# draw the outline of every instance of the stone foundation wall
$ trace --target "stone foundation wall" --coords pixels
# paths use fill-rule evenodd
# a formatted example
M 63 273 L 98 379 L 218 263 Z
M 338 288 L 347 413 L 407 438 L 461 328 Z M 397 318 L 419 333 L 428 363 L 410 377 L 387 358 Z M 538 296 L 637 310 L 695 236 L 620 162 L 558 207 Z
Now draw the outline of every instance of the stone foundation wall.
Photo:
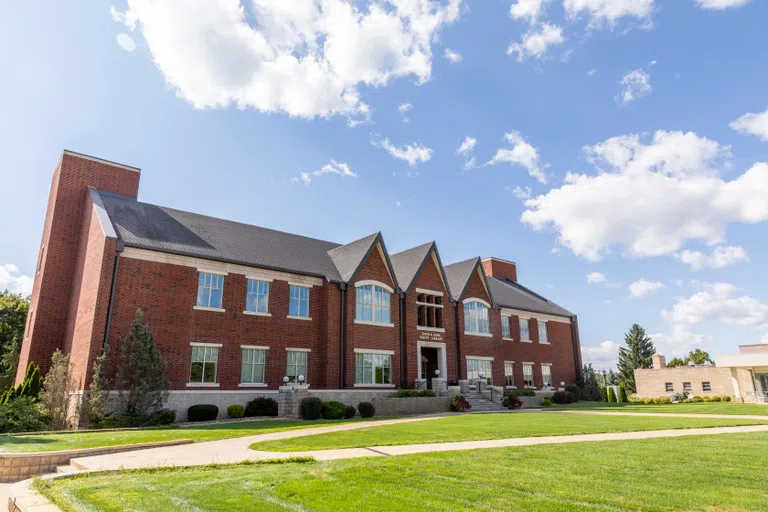
M 380 399 L 374 402 L 376 416 L 390 416 L 409 415 L 432 414 L 441 413 L 450 411 L 451 397 L 414 397 L 412 398 L 388 398 Z

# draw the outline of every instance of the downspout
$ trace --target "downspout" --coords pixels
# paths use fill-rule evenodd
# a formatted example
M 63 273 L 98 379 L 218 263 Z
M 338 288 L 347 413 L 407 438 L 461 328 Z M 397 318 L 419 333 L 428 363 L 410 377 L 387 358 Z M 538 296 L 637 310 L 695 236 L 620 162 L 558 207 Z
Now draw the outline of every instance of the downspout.
M 576 382 L 581 382 L 582 376 L 582 367 L 580 353 L 580 344 L 577 315 L 573 315 L 571 318 L 571 328 L 572 340 L 574 359 Z
M 406 348 L 405 345 L 405 318 L 404 314 L 405 304 L 405 295 L 403 291 L 398 292 L 399 301 L 400 339 L 399 369 L 400 375 L 400 388 L 405 388 L 404 361 L 404 356 Z
M 119 266 L 121 254 L 124 250 L 124 242 L 121 240 L 116 240 L 116 253 L 111 286 L 110 293 L 104 337 L 103 336 L 102 349 L 109 344 L 109 335 L 110 331 L 116 291 L 116 287 L 118 276 Z
M 341 291 L 340 298 L 340 337 L 339 341 L 340 345 L 339 389 L 344 389 L 345 376 L 344 372 L 345 364 L 345 308 L 346 284 L 345 282 L 340 282 L 339 286 Z
M 452 301 L 454 308 L 454 338 L 455 360 L 455 369 L 456 373 L 457 381 L 460 380 L 460 366 L 459 353 L 460 355 L 459 346 L 459 341 L 458 343 L 459 335 L 458 306 L 458 302 Z

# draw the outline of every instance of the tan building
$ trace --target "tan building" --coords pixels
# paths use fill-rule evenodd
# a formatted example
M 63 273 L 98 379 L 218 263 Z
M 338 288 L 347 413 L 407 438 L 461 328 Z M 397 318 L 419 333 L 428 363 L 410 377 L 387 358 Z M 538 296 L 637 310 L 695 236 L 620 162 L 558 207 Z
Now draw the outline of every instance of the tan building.
M 731 373 L 735 399 L 739 401 L 758 403 L 768 403 L 768 344 L 759 344 L 755 345 L 739 345 L 739 354 L 719 357 L 716 361 L 718 367 L 728 368 Z

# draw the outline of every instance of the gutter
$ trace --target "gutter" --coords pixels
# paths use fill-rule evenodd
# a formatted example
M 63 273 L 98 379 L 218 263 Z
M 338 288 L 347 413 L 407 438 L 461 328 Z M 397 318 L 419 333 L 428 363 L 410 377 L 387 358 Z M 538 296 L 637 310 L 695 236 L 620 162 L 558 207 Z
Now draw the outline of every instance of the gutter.
M 345 371 L 344 373 L 345 365 L 345 313 L 346 283 L 342 282 L 339 285 L 341 291 L 340 298 L 340 337 L 339 341 L 340 345 L 339 389 L 345 389 Z
M 405 388 L 404 360 L 405 350 L 405 321 L 404 317 L 405 301 L 405 294 L 402 290 L 398 292 L 399 300 L 399 312 L 400 330 L 399 334 L 400 338 L 399 371 L 400 377 L 400 389 Z
M 119 267 L 121 254 L 124 250 L 125 246 L 122 240 L 116 240 L 116 254 L 110 291 L 110 295 L 107 314 L 107 318 L 103 340 L 102 348 L 109 345 L 109 334 L 111 326 L 113 309 L 114 309 L 114 302 L 116 291 L 116 285 L 118 277 Z

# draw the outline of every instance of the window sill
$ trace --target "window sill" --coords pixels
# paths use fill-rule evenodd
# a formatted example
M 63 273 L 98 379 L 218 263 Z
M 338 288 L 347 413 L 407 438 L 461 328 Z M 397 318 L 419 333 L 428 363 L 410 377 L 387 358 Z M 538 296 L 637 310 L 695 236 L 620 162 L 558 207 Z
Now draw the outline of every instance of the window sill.
M 492 334 L 488 333 L 481 333 L 469 332 L 465 331 L 464 334 L 466 335 L 479 337 L 483 337 L 492 338 L 493 336 Z
M 187 382 L 186 387 L 193 387 L 212 388 L 217 388 L 221 385 L 218 383 L 188 383 Z
M 535 386 L 524 386 L 524 389 L 534 390 L 536 389 Z
M 243 311 L 243 315 L 257 316 L 272 317 L 271 313 L 266 313 L 250 311 Z
M 445 329 L 443 328 L 432 327 L 424 326 L 418 326 L 417 324 L 417 330 L 430 332 L 434 332 L 445 333 Z
M 265 383 L 241 383 L 237 385 L 239 386 L 237 387 L 246 388 L 264 388 L 269 386 Z
M 509 341 L 514 341 L 514 339 L 510 337 L 502 337 L 502 340 Z
M 521 339 L 520 342 L 525 343 L 532 343 L 532 341 L 531 340 Z
M 359 384 L 357 383 L 353 385 L 356 388 L 395 388 L 395 384 Z
M 507 386 L 504 388 L 509 389 L 517 389 L 517 386 Z
M 549 342 L 545 342 L 539 341 L 539 344 L 551 345 L 550 344 Z
M 299 316 L 288 315 L 287 318 L 292 319 L 298 320 L 311 321 L 312 319 L 311 317 L 307 317 Z
M 364 325 L 378 326 L 383 327 L 394 327 L 394 323 L 387 323 L 371 321 L 359 320 L 355 319 L 354 322 L 355 324 Z
M 226 310 L 222 308 L 218 308 L 202 306 L 197 306 L 197 305 L 192 308 L 195 310 L 204 311 L 221 312 L 225 312 Z

